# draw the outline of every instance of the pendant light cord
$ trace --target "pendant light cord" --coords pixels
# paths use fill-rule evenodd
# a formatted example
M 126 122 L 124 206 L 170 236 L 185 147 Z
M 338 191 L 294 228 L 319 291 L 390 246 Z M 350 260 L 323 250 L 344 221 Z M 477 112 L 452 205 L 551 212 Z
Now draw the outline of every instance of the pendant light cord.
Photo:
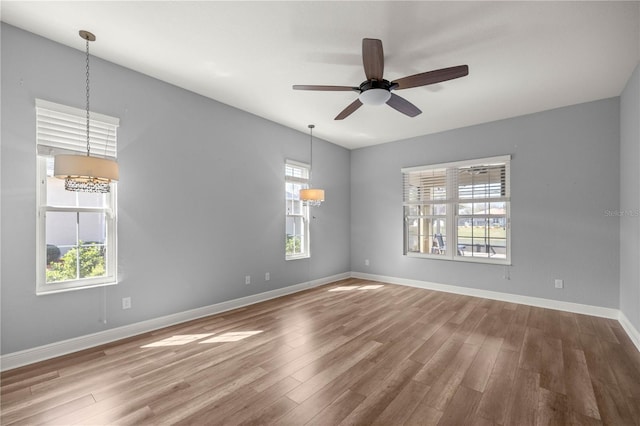
M 89 51 L 89 39 L 86 39 L 86 121 L 87 143 L 87 156 L 90 156 L 90 78 Z
M 308 127 L 310 130 L 310 155 L 309 176 L 309 186 L 311 189 L 312 185 L 312 170 L 313 150 L 313 130 L 315 126 L 316 125 L 310 124 L 309 123 Z

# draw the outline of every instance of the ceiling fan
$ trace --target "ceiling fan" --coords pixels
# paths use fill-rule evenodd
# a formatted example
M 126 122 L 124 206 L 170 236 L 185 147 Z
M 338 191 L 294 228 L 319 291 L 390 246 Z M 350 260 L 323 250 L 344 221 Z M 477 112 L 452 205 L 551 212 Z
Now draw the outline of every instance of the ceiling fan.
M 429 85 L 461 77 L 468 75 L 468 65 L 462 65 L 425 72 L 401 78 L 391 82 L 383 78 L 384 62 L 383 48 L 381 40 L 364 38 L 362 42 L 362 51 L 364 70 L 367 79 L 357 87 L 347 86 L 312 85 L 294 85 L 293 90 L 338 91 L 354 91 L 359 93 L 359 97 L 336 116 L 334 120 L 341 120 L 349 116 L 364 104 L 371 105 L 380 105 L 385 103 L 400 112 L 410 117 L 414 117 L 423 112 L 410 102 L 391 91 Z

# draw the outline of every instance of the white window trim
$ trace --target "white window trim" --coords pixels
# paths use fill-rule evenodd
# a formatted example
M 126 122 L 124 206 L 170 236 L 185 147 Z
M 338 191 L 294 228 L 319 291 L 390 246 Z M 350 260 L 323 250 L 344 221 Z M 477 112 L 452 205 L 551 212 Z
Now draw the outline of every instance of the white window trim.
M 285 217 L 301 217 L 305 228 L 304 252 L 300 254 L 296 254 L 290 255 L 286 253 L 286 246 L 285 249 L 285 261 L 293 260 L 306 259 L 311 257 L 310 249 L 311 245 L 310 240 L 310 217 L 309 206 L 302 204 L 303 213 L 299 215 L 289 214 L 286 210 L 285 212 Z M 285 161 L 285 169 L 287 165 L 304 168 L 310 173 L 310 166 L 309 164 L 293 160 L 287 159 Z M 310 178 L 298 178 L 285 175 L 285 186 L 287 182 L 295 182 L 307 185 L 308 189 Z M 285 201 L 285 209 L 286 209 L 286 200 Z
M 505 259 L 499 259 L 488 257 L 480 257 L 462 256 L 457 253 L 457 244 L 446 244 L 446 252 L 444 255 L 438 254 L 409 252 L 407 249 L 406 224 L 403 224 L 403 254 L 408 257 L 467 262 L 472 263 L 507 265 L 512 265 L 511 254 L 511 248 L 512 244 L 511 235 L 511 217 L 510 194 L 506 201 L 505 209 L 506 211 L 506 248 Z M 511 155 L 504 155 L 492 157 L 460 161 L 402 168 L 401 173 L 417 172 L 438 169 L 450 169 L 474 166 L 485 166 L 501 164 L 507 164 L 508 171 L 506 178 L 510 188 L 510 171 Z M 453 181 L 447 177 L 447 196 L 448 202 L 446 204 L 451 212 L 446 215 L 446 225 L 447 235 L 452 236 L 451 241 L 457 241 L 457 232 L 456 225 L 458 222 L 458 216 L 457 189 L 452 186 Z M 455 201 L 449 201 L 453 198 L 448 194 L 455 194 Z M 406 222 L 406 218 L 403 211 L 403 217 Z M 502 199 L 496 199 L 497 202 Z
M 111 183 L 111 192 L 107 195 L 109 199 L 108 207 L 81 207 L 47 206 L 47 158 L 59 153 L 80 152 L 72 150 L 62 149 L 56 146 L 52 148 L 38 143 L 40 139 L 36 138 L 36 145 L 36 269 L 36 295 L 44 295 L 113 285 L 117 284 L 117 186 L 115 182 Z M 105 266 L 106 274 L 100 277 L 88 278 L 51 283 L 46 282 L 47 249 L 46 244 L 46 212 L 98 212 L 106 214 L 106 247 L 107 253 Z M 85 117 L 86 110 L 76 108 L 47 101 L 36 99 L 36 105 L 39 114 L 42 109 L 78 117 Z M 91 126 L 101 126 L 103 122 L 113 127 L 119 126 L 119 119 L 101 114 L 90 112 Z M 115 144 L 115 131 L 113 138 Z

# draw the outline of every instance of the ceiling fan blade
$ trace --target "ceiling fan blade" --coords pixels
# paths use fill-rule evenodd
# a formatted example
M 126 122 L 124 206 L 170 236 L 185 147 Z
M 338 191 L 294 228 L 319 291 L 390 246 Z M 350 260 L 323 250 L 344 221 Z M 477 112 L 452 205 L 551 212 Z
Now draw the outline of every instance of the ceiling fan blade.
M 361 90 L 357 87 L 343 86 L 319 85 L 294 85 L 291 87 L 295 90 L 304 90 L 327 91 L 357 91 Z
M 350 115 L 363 105 L 361 101 L 357 98 L 354 102 L 349 105 L 342 111 L 336 116 L 334 120 L 342 120 Z
M 414 105 L 405 99 L 393 93 L 392 92 L 390 99 L 386 103 L 393 108 L 402 113 L 410 117 L 414 117 L 423 112 Z
M 458 66 L 431 71 L 401 78 L 392 82 L 392 89 L 403 89 L 428 85 L 437 83 L 465 76 L 469 73 L 467 64 Z
M 381 40 L 364 38 L 362 44 L 362 48 L 363 64 L 367 80 L 383 80 L 384 60 L 383 48 Z

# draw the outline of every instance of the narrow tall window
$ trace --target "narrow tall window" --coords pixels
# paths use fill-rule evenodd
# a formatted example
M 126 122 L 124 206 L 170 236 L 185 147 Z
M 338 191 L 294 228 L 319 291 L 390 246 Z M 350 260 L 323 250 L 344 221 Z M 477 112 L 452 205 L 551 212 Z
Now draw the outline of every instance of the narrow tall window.
M 306 258 L 310 256 L 309 249 L 309 209 L 299 197 L 300 190 L 308 188 L 309 184 L 309 165 L 288 160 L 285 163 L 285 210 L 286 214 L 285 235 L 285 251 L 287 260 Z
M 404 234 L 404 255 L 455 260 L 506 264 L 510 263 L 510 156 L 489 158 L 451 163 L 422 166 L 402 169 L 403 176 Z
M 116 283 L 116 215 L 116 184 L 112 183 L 111 193 L 95 193 L 67 191 L 64 187 L 64 180 L 53 177 L 54 156 L 58 154 L 71 154 L 86 155 L 86 111 L 37 99 L 36 104 L 37 130 L 37 283 L 36 294 L 43 294 Z M 90 123 L 92 155 L 116 158 L 116 131 L 119 123 L 119 119 L 92 113 Z

